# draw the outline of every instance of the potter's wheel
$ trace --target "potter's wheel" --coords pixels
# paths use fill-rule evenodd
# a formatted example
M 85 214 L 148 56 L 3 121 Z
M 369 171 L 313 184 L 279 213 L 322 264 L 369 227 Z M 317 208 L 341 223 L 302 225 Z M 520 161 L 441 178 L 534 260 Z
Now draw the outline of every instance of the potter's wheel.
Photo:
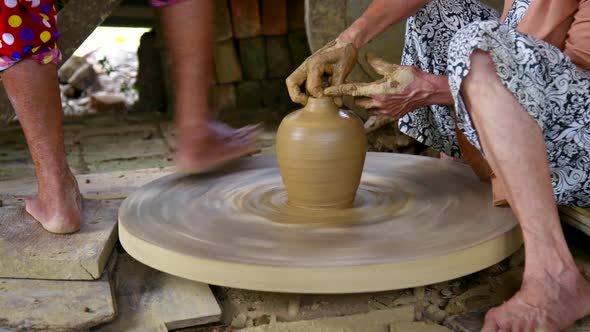
M 214 173 L 187 177 L 171 175 L 152 182 L 128 197 L 121 207 L 119 217 L 120 240 L 127 252 L 140 261 L 157 269 L 182 277 L 216 285 L 266 291 L 309 293 L 348 293 L 377 291 L 412 287 L 444 281 L 465 275 L 493 265 L 513 253 L 522 243 L 517 221 L 510 209 L 493 207 L 490 187 L 477 179 L 467 166 L 454 162 L 409 155 L 377 153 L 368 153 L 361 183 L 354 207 L 344 210 L 315 211 L 288 206 L 275 156 L 249 157 Z

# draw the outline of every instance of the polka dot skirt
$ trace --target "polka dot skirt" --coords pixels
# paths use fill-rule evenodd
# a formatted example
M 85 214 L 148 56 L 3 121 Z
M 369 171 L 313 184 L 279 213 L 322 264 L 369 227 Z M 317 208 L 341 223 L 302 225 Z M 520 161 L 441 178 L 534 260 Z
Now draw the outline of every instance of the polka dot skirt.
M 42 64 L 55 63 L 59 61 L 61 56 L 58 48 L 56 42 L 59 36 L 59 31 L 56 24 L 57 14 L 53 0 L 0 0 L 0 70 L 5 70 L 19 61 L 25 58 L 30 58 L 35 60 Z
M 151 2 L 152 6 L 157 7 L 162 7 L 170 5 L 180 2 L 185 0 L 151 0 Z
M 0 0 L 0 71 L 5 70 L 23 59 L 32 59 L 42 64 L 57 63 L 61 60 L 61 54 L 58 48 L 57 43 L 59 32 L 57 25 L 57 11 L 54 0 Z M 174 4 L 185 0 L 150 0 L 153 7 L 162 7 Z

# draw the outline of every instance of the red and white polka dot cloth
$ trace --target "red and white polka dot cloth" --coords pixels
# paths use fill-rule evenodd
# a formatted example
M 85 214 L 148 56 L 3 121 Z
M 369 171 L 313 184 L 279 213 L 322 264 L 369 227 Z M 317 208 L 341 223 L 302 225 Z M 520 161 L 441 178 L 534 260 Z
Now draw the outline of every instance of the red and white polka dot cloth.
M 0 0 L 0 70 L 5 70 L 17 62 L 25 58 L 32 58 L 42 64 L 55 63 L 60 60 L 60 54 L 56 44 L 59 34 L 56 24 L 56 10 L 53 0 Z
M 54 4 L 54 0 L 0 0 L 0 71 L 5 70 L 25 58 L 33 59 L 42 64 L 57 63 L 61 60 L 61 54 L 56 43 L 59 37 L 59 30 L 57 26 L 57 11 Z M 153 7 L 161 7 L 173 4 L 184 0 L 151 0 Z
M 151 2 L 152 6 L 157 7 L 162 7 L 174 4 L 186 0 L 151 0 Z M 199 0 L 197 1 L 201 1 L 203 0 Z

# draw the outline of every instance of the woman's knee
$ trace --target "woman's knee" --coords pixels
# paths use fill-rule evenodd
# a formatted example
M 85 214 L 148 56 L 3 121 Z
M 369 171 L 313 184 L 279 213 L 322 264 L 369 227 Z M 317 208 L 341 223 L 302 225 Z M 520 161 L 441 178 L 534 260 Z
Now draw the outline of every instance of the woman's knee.
M 470 77 L 485 78 L 489 77 L 491 78 L 495 77 L 496 71 L 494 62 L 491 56 L 488 52 L 483 51 L 479 49 L 475 49 L 472 53 L 470 57 L 470 62 L 471 64 L 469 73 L 465 79 L 465 84 L 469 84 Z
M 448 71 L 456 83 L 462 83 L 461 90 L 463 93 L 465 85 L 488 84 L 490 79 L 496 78 L 496 72 L 495 63 L 489 51 L 485 50 L 492 42 L 494 38 L 494 32 L 500 23 L 496 21 L 482 21 L 470 24 L 458 31 L 453 38 L 450 44 L 448 62 Z M 463 70 L 454 70 L 454 68 L 463 68 L 469 71 L 465 78 Z

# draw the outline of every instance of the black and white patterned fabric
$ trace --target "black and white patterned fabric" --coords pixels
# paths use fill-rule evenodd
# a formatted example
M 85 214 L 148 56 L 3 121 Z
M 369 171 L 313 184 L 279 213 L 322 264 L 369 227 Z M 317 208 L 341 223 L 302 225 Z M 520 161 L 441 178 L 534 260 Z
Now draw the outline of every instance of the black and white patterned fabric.
M 494 61 L 498 77 L 543 130 L 550 165 L 555 196 L 559 205 L 590 206 L 590 72 L 578 68 L 557 48 L 543 41 L 516 31 L 515 28 L 528 7 L 530 0 L 517 0 L 504 22 L 499 22 L 498 13 L 476 0 L 433 0 L 407 21 L 406 42 L 401 64 L 415 66 L 430 73 L 448 76 L 454 100 L 459 127 L 472 144 L 482 151 L 476 132 L 461 98 L 459 89 L 470 68 L 470 55 L 476 48 L 488 52 Z M 399 120 L 400 131 L 446 154 L 457 157 L 461 155 L 454 129 L 453 110 L 449 107 L 436 105 L 414 111 Z

